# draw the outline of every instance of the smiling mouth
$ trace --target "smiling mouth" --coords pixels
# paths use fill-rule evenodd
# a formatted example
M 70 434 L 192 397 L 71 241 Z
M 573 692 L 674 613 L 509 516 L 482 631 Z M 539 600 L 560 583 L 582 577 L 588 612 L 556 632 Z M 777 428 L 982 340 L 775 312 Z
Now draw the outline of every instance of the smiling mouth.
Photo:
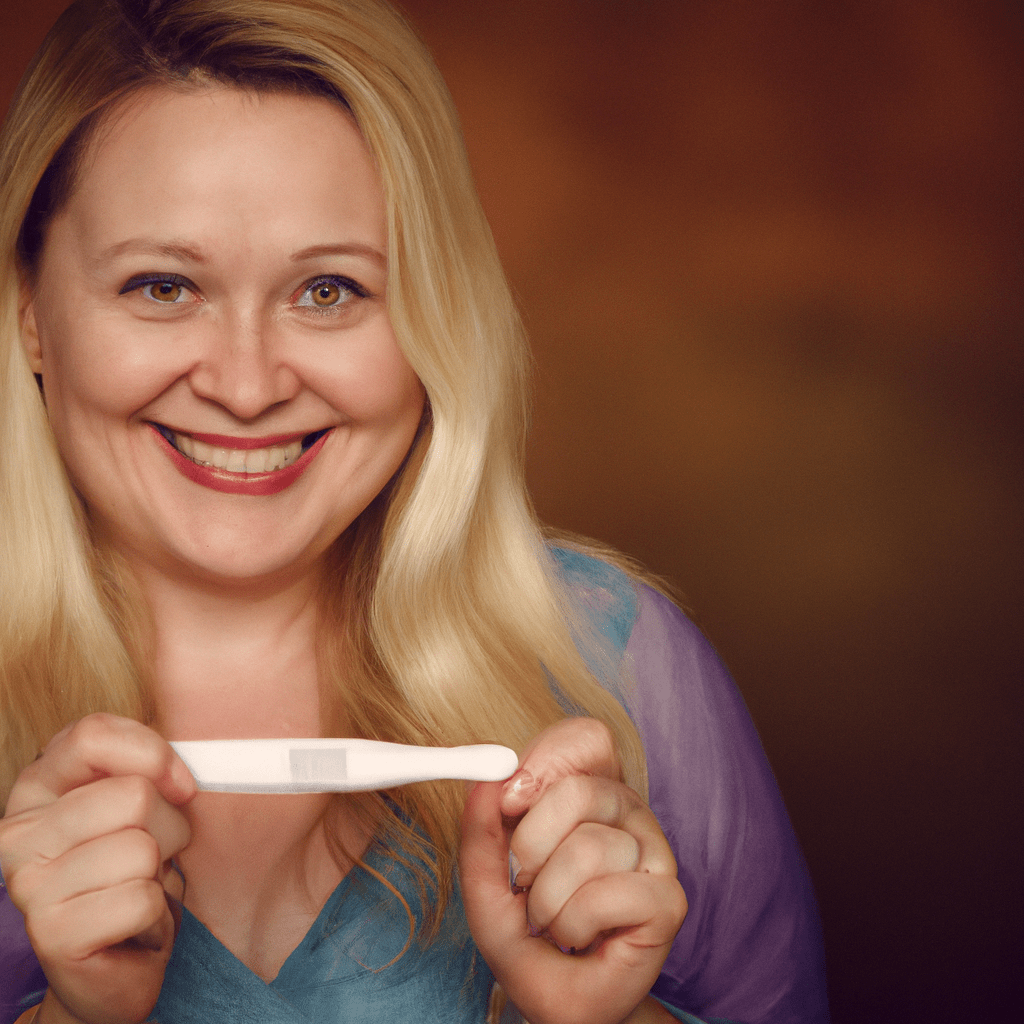
M 327 433 L 330 428 L 315 431 L 288 443 L 259 448 L 236 449 L 209 444 L 189 435 L 176 432 L 160 424 L 152 423 L 157 431 L 182 455 L 197 465 L 239 475 L 260 474 L 282 470 L 295 463 L 301 455 Z

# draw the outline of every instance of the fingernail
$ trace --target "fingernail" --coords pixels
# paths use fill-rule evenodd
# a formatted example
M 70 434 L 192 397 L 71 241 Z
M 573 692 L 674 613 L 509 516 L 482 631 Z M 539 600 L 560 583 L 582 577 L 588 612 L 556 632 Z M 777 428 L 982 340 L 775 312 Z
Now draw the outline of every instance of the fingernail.
M 577 949 L 573 946 L 565 946 L 556 943 L 557 947 L 563 954 L 570 955 L 576 955 Z
M 528 928 L 529 934 L 533 937 L 539 937 L 542 933 L 543 930 L 534 926 L 528 919 Z
M 525 798 L 532 794 L 538 787 L 539 783 L 527 769 L 519 769 L 505 785 L 505 795 Z
M 516 880 L 521 869 L 521 865 L 513 851 L 510 848 L 508 861 L 509 869 L 509 886 L 512 893 L 517 894 L 525 891 L 524 888 L 517 886 Z

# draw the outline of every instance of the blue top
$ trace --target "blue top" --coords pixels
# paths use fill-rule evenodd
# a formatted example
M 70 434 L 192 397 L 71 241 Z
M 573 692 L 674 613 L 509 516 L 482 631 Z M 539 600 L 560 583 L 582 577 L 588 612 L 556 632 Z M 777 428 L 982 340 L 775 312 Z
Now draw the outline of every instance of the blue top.
M 409 918 L 400 900 L 373 876 L 356 868 L 343 879 L 298 947 L 288 957 L 276 978 L 268 985 L 228 951 L 192 914 L 186 909 L 153 1018 L 164 1024 L 207 1024 L 211 1021 L 252 1021 L 261 1024 L 299 1024 L 313 1020 L 321 1024 L 378 1024 L 383 1021 L 483 1021 L 494 977 L 471 941 L 458 894 L 452 899 L 441 928 L 441 939 L 426 947 L 410 939 Z M 406 899 L 418 920 L 420 908 L 410 873 L 373 846 L 364 858 L 368 865 L 386 876 Z
M 763 750 L 739 693 L 708 642 L 669 600 L 602 562 L 575 552 L 554 548 L 556 562 L 606 656 L 626 668 L 635 685 L 614 690 L 631 715 L 644 741 L 650 780 L 650 804 L 673 849 L 690 909 L 652 993 L 681 1021 L 729 1019 L 751 1024 L 825 1024 L 828 1020 L 819 922 L 806 868 Z M 243 964 L 186 910 L 153 1017 L 162 1024 L 207 1024 L 211 1020 L 268 1024 L 377 1024 L 385 1020 L 413 1020 L 420 1024 L 454 1024 L 484 1021 L 493 978 L 469 935 L 458 890 L 454 893 L 437 940 L 427 947 L 411 940 L 408 914 L 393 893 L 367 872 L 354 868 L 334 891 L 306 936 L 268 985 Z M 41 997 L 45 982 L 31 953 L 18 912 L 0 890 L 0 1024 L 7 1024 Z M 420 908 L 411 876 L 380 847 L 372 846 L 364 858 L 402 893 L 417 918 Z M 600 657 L 590 667 L 602 677 Z

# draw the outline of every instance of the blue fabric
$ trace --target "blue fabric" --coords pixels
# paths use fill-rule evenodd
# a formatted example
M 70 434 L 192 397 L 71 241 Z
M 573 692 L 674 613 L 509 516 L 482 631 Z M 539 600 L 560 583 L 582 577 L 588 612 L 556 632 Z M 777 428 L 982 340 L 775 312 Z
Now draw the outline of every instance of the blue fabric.
M 374 876 L 356 868 L 336 888 L 302 942 L 287 959 L 276 978 L 268 985 L 231 954 L 195 917 L 186 910 L 153 1019 L 163 1024 L 207 1024 L 211 1021 L 292 1024 L 311 1021 L 323 1024 L 379 1024 L 383 1021 L 416 1021 L 425 1024 L 483 1021 L 494 977 L 470 939 L 458 890 L 450 903 L 438 941 L 426 948 L 410 940 L 410 919 L 400 900 Z M 418 920 L 420 909 L 411 873 L 374 847 L 365 856 L 366 864 L 385 875 L 406 900 Z
M 594 630 L 608 641 L 616 653 L 621 657 L 633 632 L 639 610 L 639 600 L 632 581 L 625 573 L 593 557 L 571 549 L 551 548 L 551 554 L 564 581 L 570 589 Z

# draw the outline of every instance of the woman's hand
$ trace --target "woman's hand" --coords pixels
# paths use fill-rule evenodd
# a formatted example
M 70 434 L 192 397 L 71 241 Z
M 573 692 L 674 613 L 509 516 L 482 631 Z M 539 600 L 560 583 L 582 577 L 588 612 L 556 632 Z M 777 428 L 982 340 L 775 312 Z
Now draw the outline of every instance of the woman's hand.
M 507 995 L 531 1024 L 617 1024 L 628 1019 L 673 1019 L 648 996 L 686 913 L 686 898 L 676 878 L 676 862 L 655 817 L 639 796 L 622 783 L 611 734 L 601 723 L 587 719 L 569 719 L 541 733 L 523 753 L 520 770 L 506 783 L 477 784 L 467 798 L 460 863 L 461 884 L 468 922 L 475 941 Z M 509 845 L 519 867 L 514 891 L 509 887 Z M 510 839 L 506 823 L 519 818 Z
M 184 764 L 160 735 L 132 720 L 96 713 L 66 728 L 51 740 L 41 757 L 23 771 L 12 790 L 0 829 L 0 863 L 11 898 L 25 916 L 27 932 L 50 985 L 36 1022 L 82 1021 L 91 1024 L 133 1024 L 146 1019 L 157 1000 L 179 921 L 167 893 L 181 897 L 181 880 L 169 861 L 190 841 L 189 825 L 178 807 L 193 798 L 197 786 Z

